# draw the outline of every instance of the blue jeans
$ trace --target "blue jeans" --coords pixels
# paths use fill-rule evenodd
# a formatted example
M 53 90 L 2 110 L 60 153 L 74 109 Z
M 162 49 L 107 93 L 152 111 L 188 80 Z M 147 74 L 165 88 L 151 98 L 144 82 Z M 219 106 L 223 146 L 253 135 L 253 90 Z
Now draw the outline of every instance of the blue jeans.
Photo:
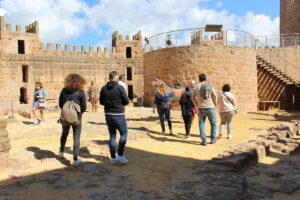
M 116 158 L 116 142 L 115 144 L 116 136 L 116 130 L 118 130 L 119 131 L 121 136 L 119 142 L 118 154 L 119 156 L 123 156 L 123 153 L 125 148 L 127 137 L 127 125 L 126 120 L 124 115 L 105 115 L 106 123 L 107 124 L 110 136 L 109 149 L 110 147 L 111 158 Z
M 200 133 L 202 141 L 206 143 L 205 125 L 206 116 L 209 120 L 211 125 L 211 141 L 217 140 L 216 139 L 216 127 L 217 129 L 216 120 L 216 109 L 214 108 L 199 108 L 198 117 L 199 115 L 199 121 Z
M 168 121 L 168 125 L 170 132 L 172 129 L 172 124 L 170 114 L 170 108 L 168 108 L 168 109 L 164 111 L 158 108 L 157 111 L 159 115 L 161 126 L 163 132 L 165 132 L 165 126 L 164 121 L 166 117 L 167 123 Z
M 228 112 L 220 112 L 220 116 L 221 120 L 220 130 L 219 134 L 222 135 L 223 133 L 224 128 L 227 122 L 227 135 L 230 136 L 231 136 L 231 132 L 232 120 L 235 113 L 235 111 L 230 111 Z

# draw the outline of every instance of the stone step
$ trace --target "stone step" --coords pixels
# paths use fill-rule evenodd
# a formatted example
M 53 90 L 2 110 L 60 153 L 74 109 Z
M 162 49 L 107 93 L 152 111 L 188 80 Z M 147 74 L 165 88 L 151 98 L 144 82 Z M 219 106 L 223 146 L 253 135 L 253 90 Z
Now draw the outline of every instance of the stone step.
M 248 143 L 240 144 L 232 147 L 228 150 L 221 152 L 217 158 L 213 158 L 211 162 L 212 162 L 218 165 L 223 165 L 231 167 L 232 171 L 238 171 L 246 169 L 251 166 L 264 159 L 271 149 L 272 150 L 279 151 L 280 153 L 289 154 L 293 153 L 300 149 L 300 141 L 292 138 L 294 135 L 299 134 L 300 126 L 300 120 L 296 120 L 291 123 L 285 123 L 275 126 L 270 127 L 268 131 L 269 133 L 248 141 Z

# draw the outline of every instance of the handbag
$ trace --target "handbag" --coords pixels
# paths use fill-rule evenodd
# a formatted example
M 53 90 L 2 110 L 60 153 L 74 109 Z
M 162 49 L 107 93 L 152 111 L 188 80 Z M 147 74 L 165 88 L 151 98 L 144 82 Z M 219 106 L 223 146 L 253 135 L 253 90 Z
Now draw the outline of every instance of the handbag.
M 46 107 L 46 103 L 44 102 L 39 102 L 39 103 L 38 107 L 41 108 L 45 108 Z

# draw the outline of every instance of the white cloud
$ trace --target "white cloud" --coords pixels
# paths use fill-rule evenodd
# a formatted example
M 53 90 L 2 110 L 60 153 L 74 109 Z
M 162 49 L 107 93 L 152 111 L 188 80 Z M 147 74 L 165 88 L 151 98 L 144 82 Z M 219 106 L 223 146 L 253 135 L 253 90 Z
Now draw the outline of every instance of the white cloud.
M 4 0 L 0 3 L 1 7 L 0 14 L 2 9 L 4 11 L 5 21 L 6 23 L 19 24 L 23 26 L 23 27 L 31 23 L 36 20 L 40 21 L 39 22 L 40 30 L 40 37 L 41 41 L 46 42 L 50 42 L 57 43 L 64 42 L 79 35 L 84 31 L 85 23 L 84 19 L 77 16 L 81 14 L 83 9 L 86 7 L 85 3 L 78 0 L 61 0 L 57 1 L 51 0 L 40 0 L 36 1 L 20 0 Z
M 202 8 L 200 2 L 209 1 L 209 0 L 140 0 L 102 0 L 90 7 L 82 0 L 37 0 L 33 1 L 23 0 L 4 0 L 0 2 L 0 14 L 5 16 L 6 23 L 20 24 L 24 26 L 30 24 L 35 20 L 39 20 L 40 28 L 40 37 L 42 42 L 63 43 L 84 33 L 87 27 L 92 28 L 98 36 L 108 38 L 97 44 L 107 45 L 111 43 L 110 39 L 112 33 L 118 29 L 120 34 L 128 35 L 132 35 L 141 30 L 144 37 L 153 35 L 159 33 L 178 29 L 203 27 L 207 24 L 223 24 L 223 28 L 231 28 L 240 29 L 251 33 L 254 35 L 262 35 L 279 34 L 279 17 L 273 20 L 269 17 L 263 14 L 256 15 L 249 11 L 245 16 L 239 16 L 229 13 L 225 10 L 219 11 L 212 9 Z M 220 0 L 217 4 L 218 7 L 224 6 Z M 188 36 L 184 34 L 184 39 L 178 42 L 186 41 Z
M 279 35 L 279 17 L 278 17 L 273 20 L 270 17 L 263 14 L 254 15 L 254 13 L 252 12 L 247 12 L 247 13 L 243 18 L 240 24 L 240 29 L 250 33 L 254 35 L 255 36 L 274 35 Z

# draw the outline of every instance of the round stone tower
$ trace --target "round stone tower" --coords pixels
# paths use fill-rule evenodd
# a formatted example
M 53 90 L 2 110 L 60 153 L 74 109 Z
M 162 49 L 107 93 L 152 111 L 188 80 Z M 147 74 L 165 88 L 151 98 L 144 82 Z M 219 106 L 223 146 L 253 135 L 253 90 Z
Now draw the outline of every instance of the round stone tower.
M 280 34 L 287 34 L 296 33 L 300 33 L 300 0 L 281 0 L 280 3 Z

